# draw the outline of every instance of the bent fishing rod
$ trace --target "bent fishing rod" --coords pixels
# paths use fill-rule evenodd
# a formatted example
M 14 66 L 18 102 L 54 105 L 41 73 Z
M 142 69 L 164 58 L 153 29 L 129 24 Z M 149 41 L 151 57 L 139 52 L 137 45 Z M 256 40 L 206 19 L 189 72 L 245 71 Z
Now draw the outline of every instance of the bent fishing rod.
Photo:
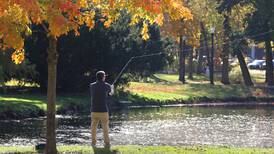
M 148 54 L 147 54 L 139 56 L 135 56 L 131 57 L 123 67 L 116 78 L 115 79 L 112 84 L 113 85 L 115 84 L 122 75 L 123 73 L 132 61 L 134 61 L 134 60 L 146 57 L 158 56 L 166 53 L 162 52 L 158 52 L 160 53 Z

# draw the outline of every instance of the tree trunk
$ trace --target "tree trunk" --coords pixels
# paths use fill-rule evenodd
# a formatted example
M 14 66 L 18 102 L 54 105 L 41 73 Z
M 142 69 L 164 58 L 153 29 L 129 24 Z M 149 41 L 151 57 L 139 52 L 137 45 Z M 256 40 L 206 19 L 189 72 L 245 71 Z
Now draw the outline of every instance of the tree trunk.
M 210 61 L 209 51 L 208 42 L 207 33 L 203 22 L 200 22 L 201 32 L 204 38 L 204 47 L 206 51 L 207 57 L 207 65 L 209 65 Z
M 223 45 L 222 60 L 223 61 L 222 68 L 222 77 L 221 82 L 226 85 L 226 84 L 230 84 L 229 79 L 229 60 L 228 62 L 229 56 L 229 45 L 230 44 L 226 43 Z M 224 20 L 223 24 L 224 30 L 224 42 L 228 42 L 229 40 L 229 36 L 231 33 L 231 28 L 229 24 L 229 17 L 228 15 L 224 15 L 225 20 Z
M 240 66 L 241 70 L 245 85 L 248 86 L 253 86 L 253 82 L 252 82 L 250 74 L 248 69 L 243 55 L 241 51 L 236 51 L 236 53 Z
M 184 51 L 185 45 L 185 40 L 182 39 L 182 36 L 180 36 L 180 47 L 179 51 L 180 49 L 179 54 L 179 80 L 183 83 L 185 83 L 185 55 Z
M 273 60 L 272 50 L 271 46 L 270 39 L 266 39 L 265 41 L 266 51 L 266 82 L 268 86 L 270 86 L 274 85 L 273 76 L 273 65 L 272 58 Z
M 0 66 L 0 85 L 1 85 L 3 90 L 3 94 L 6 94 L 6 89 L 4 77 L 4 71 L 2 66 Z
M 46 144 L 46 154 L 57 154 L 56 143 L 56 124 L 55 120 L 56 108 L 55 101 L 56 103 L 56 83 L 57 63 L 58 59 L 57 48 L 57 40 L 55 37 L 51 36 L 47 39 L 49 39 L 48 58 L 48 78 L 47 97 L 47 122 L 46 139 L 47 137 Z
M 211 36 L 211 47 L 210 62 L 209 68 L 210 72 L 210 84 L 214 85 L 214 33 L 212 33 Z
M 193 49 L 195 48 L 190 47 L 189 56 L 189 74 L 188 79 L 193 80 Z
M 200 45 L 201 47 L 198 51 L 198 63 L 197 70 L 197 74 L 200 74 L 204 72 L 203 67 L 203 52 L 204 54 L 203 50 L 204 52 L 203 46 L 204 42 L 203 44 L 202 37 L 200 37 Z

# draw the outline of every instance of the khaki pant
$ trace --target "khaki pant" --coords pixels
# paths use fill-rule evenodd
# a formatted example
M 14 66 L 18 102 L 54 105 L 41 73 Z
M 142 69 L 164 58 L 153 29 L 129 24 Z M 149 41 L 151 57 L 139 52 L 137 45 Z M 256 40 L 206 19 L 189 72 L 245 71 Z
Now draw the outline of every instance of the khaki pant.
M 96 133 L 98 124 L 100 121 L 103 129 L 104 139 L 104 143 L 106 144 L 110 144 L 109 135 L 109 116 L 108 112 L 92 112 L 91 115 L 91 122 L 92 120 L 91 126 L 92 140 L 92 144 L 95 145 L 96 143 Z

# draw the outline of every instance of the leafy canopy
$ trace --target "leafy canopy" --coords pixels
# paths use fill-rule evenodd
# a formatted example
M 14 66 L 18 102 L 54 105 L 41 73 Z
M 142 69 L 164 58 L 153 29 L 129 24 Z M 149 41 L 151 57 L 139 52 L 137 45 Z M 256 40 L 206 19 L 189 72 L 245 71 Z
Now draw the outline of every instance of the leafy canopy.
M 100 21 L 104 22 L 105 27 L 108 27 L 119 18 L 121 10 L 126 10 L 132 17 L 130 25 L 136 24 L 142 21 L 143 23 L 143 28 L 141 33 L 144 40 L 149 39 L 148 29 L 148 25 L 156 23 L 157 24 L 162 25 L 164 21 L 164 15 L 168 15 L 171 20 L 180 20 L 182 19 L 187 20 L 192 19 L 192 15 L 189 9 L 184 6 L 181 0 L 0 0 L 0 48 L 11 48 L 16 49 L 12 56 L 12 58 L 15 63 L 19 63 L 23 61 L 24 57 L 24 38 L 32 33 L 31 26 L 32 24 L 43 25 L 48 35 L 49 36 L 53 36 L 57 38 L 62 35 L 66 35 L 69 31 L 74 31 L 76 35 L 79 35 L 78 29 L 79 29 L 81 25 L 86 25 L 91 29 L 96 25 L 94 20 L 96 12 L 100 11 L 104 18 Z

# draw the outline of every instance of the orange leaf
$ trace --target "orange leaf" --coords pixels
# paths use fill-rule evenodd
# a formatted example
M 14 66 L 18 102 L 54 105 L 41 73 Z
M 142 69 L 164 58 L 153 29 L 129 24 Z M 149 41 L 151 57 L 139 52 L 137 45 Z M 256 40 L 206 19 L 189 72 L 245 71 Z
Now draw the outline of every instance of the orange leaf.
M 112 9 L 114 5 L 114 0 L 109 0 L 109 4 Z
M 11 57 L 13 62 L 16 64 L 21 64 L 25 58 L 25 54 L 23 49 L 19 50 L 17 50 L 13 52 Z

